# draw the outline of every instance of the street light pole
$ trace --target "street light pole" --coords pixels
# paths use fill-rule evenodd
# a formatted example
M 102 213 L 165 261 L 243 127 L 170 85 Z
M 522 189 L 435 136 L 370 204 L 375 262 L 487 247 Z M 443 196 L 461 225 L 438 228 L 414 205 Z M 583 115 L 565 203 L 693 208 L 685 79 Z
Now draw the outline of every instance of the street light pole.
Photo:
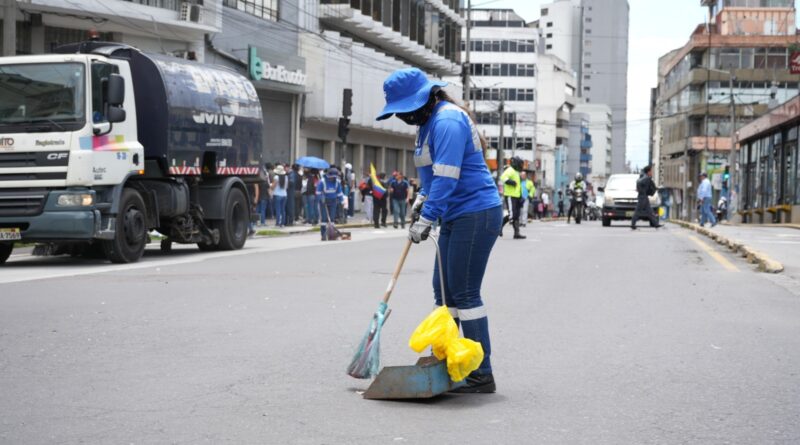
M 470 73 L 471 69 L 470 62 L 470 52 L 471 42 L 470 38 L 471 20 L 471 0 L 467 0 L 466 36 L 465 47 L 465 60 L 462 66 L 462 70 L 464 71 L 463 99 L 465 104 L 472 110 L 470 106 L 470 82 L 471 84 Z
M 730 80 L 729 84 L 730 88 L 730 111 L 731 115 L 730 140 L 731 144 L 728 163 L 730 175 L 728 181 L 728 186 L 729 200 L 730 202 L 730 197 L 734 189 L 734 167 L 736 160 L 736 124 L 735 101 L 733 86 L 733 84 L 736 79 L 732 69 L 730 72 Z M 738 203 L 735 203 L 736 207 L 738 208 Z
M 498 147 L 497 156 L 496 156 L 498 165 L 497 168 L 498 174 L 498 178 L 502 173 L 504 165 L 504 124 L 505 119 L 504 102 L 505 96 L 504 92 L 505 90 L 501 88 L 500 91 L 501 99 L 500 97 L 499 113 L 500 119 L 499 123 L 500 125 Z

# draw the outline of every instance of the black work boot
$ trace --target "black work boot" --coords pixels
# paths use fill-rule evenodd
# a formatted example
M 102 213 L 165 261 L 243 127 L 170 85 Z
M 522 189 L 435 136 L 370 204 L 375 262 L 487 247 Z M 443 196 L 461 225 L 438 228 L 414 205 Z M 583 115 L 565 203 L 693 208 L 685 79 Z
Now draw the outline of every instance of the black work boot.
M 453 393 L 464 394 L 487 393 L 496 393 L 496 385 L 492 374 L 487 374 L 483 375 L 472 373 L 465 380 L 466 384 L 448 392 Z
M 514 230 L 514 235 L 513 239 L 526 239 L 526 236 L 521 234 L 520 231 L 520 223 L 516 220 L 513 224 Z

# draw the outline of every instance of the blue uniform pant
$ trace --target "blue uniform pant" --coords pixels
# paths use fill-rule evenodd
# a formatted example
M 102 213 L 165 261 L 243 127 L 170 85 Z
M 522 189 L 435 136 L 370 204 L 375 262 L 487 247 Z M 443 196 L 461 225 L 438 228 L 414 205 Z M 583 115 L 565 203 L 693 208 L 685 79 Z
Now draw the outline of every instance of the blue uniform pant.
M 711 197 L 703 198 L 701 206 L 701 219 L 700 223 L 702 227 L 708 220 L 713 225 L 715 225 L 717 222 L 711 208 Z
M 491 251 L 500 232 L 503 218 L 502 206 L 460 216 L 452 220 L 442 223 L 439 238 L 439 244 L 445 276 L 446 303 L 453 313 L 453 308 L 458 311 L 453 316 L 460 320 L 464 336 L 480 343 L 484 351 L 484 359 L 476 373 L 481 374 L 488 374 L 492 372 L 490 360 L 491 346 L 488 328 L 488 320 L 480 292 L 483 278 Z M 435 260 L 433 283 L 436 305 L 442 305 L 438 264 Z
M 330 217 L 330 221 L 332 224 L 335 220 L 337 213 L 338 201 L 335 199 L 323 199 L 323 210 L 322 208 L 323 215 L 322 215 L 320 228 L 321 236 L 323 240 L 327 239 L 327 230 L 328 216 Z

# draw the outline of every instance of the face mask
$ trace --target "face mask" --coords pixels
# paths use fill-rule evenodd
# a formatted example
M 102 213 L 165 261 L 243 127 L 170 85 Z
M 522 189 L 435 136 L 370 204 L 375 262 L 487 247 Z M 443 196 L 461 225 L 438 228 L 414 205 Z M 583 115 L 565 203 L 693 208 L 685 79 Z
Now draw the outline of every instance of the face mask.
M 414 111 L 406 113 L 396 113 L 396 116 L 407 124 L 410 125 L 422 126 L 428 121 L 432 114 L 435 106 L 437 102 L 436 98 L 433 94 L 427 103 L 422 107 Z

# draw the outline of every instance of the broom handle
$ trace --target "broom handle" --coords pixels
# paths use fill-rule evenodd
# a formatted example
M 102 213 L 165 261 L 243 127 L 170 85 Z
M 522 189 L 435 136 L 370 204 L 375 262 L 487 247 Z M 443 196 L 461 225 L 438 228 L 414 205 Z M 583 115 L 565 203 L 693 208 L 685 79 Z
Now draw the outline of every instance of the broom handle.
M 401 255 L 397 263 L 391 279 L 384 295 L 383 299 L 383 303 L 387 303 L 390 297 L 400 273 L 402 269 L 406 258 L 412 244 L 412 240 L 408 239 L 405 245 Z

